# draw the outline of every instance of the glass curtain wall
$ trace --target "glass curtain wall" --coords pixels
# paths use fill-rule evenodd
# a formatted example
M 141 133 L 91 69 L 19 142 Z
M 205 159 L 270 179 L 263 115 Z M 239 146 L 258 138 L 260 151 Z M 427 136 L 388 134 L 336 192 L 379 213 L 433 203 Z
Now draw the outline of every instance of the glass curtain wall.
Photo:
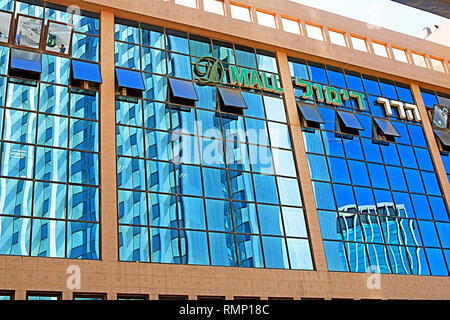
M 450 227 L 448 214 L 420 122 L 401 120 L 398 110 L 393 107 L 393 116 L 386 118 L 384 108 L 376 102 L 378 97 L 414 104 L 410 89 L 407 85 L 310 62 L 289 58 L 291 76 L 322 85 L 329 85 L 338 89 L 352 90 L 363 94 L 366 110 L 360 110 L 355 100 L 351 98 L 338 107 L 334 107 L 318 100 L 316 96 L 311 97 L 309 102 L 317 107 L 325 123 L 314 129 L 302 128 L 312 180 L 328 267 L 330 271 L 371 272 L 448 276 L 448 265 L 450 261 Z M 364 129 L 352 134 L 343 134 L 336 125 L 337 120 L 336 109 L 347 111 L 358 119 Z M 380 141 L 374 134 L 375 118 L 388 119 L 400 135 L 392 142 Z M 305 104 L 303 87 L 295 87 L 297 101 Z
M 278 74 L 277 63 L 274 54 L 173 30 L 126 21 L 116 21 L 115 30 L 115 66 L 141 72 L 145 86 L 143 97 L 135 103 L 116 99 L 116 121 L 119 240 L 120 260 L 125 261 L 294 269 L 313 269 L 309 244 L 302 206 L 302 201 L 282 96 L 264 93 L 260 90 L 241 90 L 248 107 L 241 116 L 231 116 L 217 111 L 217 85 L 198 85 L 192 66 L 202 57 L 213 57 L 221 61 L 226 70 L 231 64 L 272 74 Z M 182 79 L 193 83 L 199 98 L 195 107 L 182 111 L 168 103 L 168 77 Z M 226 72 L 223 82 L 230 83 Z
M 71 57 L 98 63 L 99 21 L 95 14 L 84 12 L 79 15 L 68 14 L 63 7 L 37 1 L 0 1 L 0 9 L 29 16 L 33 20 L 45 24 L 50 21 L 74 24 L 72 48 L 64 54 L 49 54 L 40 48 L 30 51 L 42 54 L 42 71 L 38 80 L 33 82 L 18 81 L 7 68 L 17 42 L 13 39 L 0 45 L 0 127 L 1 139 L 0 180 L 0 254 L 66 258 L 99 259 L 99 158 L 99 133 L 98 116 L 99 94 L 95 91 L 87 93 L 71 87 Z M 23 31 L 22 45 L 30 34 Z M 16 26 L 14 18 L 11 25 Z
M 450 129 L 448 113 L 450 106 L 450 94 L 446 94 L 434 91 L 434 90 L 421 89 L 421 95 L 428 112 L 433 128 L 439 130 L 448 132 Z M 448 179 L 450 176 L 450 157 L 448 152 L 442 152 L 441 156 L 446 172 Z

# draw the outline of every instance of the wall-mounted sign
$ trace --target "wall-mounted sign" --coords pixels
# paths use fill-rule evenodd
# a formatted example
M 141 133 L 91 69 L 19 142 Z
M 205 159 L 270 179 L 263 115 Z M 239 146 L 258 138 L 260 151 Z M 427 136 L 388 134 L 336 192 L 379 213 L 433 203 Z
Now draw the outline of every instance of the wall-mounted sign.
M 409 103 L 405 103 L 398 101 L 394 100 L 390 100 L 382 97 L 378 97 L 377 100 L 378 103 L 384 106 L 386 116 L 392 116 L 393 114 L 392 110 L 392 106 L 396 107 L 398 111 L 399 117 L 402 119 L 406 119 L 421 122 L 421 117 L 417 106 Z
M 338 89 L 331 86 L 318 84 L 303 80 L 298 77 L 294 80 L 296 86 L 304 88 L 304 92 L 302 96 L 303 99 L 310 99 L 315 97 L 318 102 L 324 103 L 336 106 L 342 106 L 344 102 L 353 97 L 357 102 L 359 110 L 365 110 L 367 107 L 366 102 L 364 98 L 364 94 L 354 91 L 349 91 L 345 89 Z M 401 119 L 406 119 L 414 121 L 421 121 L 421 117 L 416 105 L 411 104 L 379 97 L 376 101 L 384 107 L 386 116 L 393 116 L 392 107 L 393 106 L 398 110 L 398 114 Z
M 264 72 L 259 72 L 256 70 L 249 70 L 245 68 L 229 65 L 229 74 L 230 84 L 232 85 L 249 88 L 260 89 L 278 94 L 283 94 L 284 92 L 279 83 L 279 79 L 277 75 Z M 200 85 L 214 85 L 223 82 L 225 75 L 225 69 L 221 61 L 212 57 L 203 57 L 198 60 L 194 66 L 194 74 L 198 77 L 197 80 Z

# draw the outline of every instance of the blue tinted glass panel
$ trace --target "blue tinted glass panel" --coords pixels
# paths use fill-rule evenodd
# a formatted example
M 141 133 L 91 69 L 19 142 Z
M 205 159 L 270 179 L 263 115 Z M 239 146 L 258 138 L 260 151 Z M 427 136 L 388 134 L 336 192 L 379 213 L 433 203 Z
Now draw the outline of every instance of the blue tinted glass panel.
M 265 260 L 266 264 L 266 268 L 275 268 L 288 269 L 289 265 L 285 240 L 284 238 L 276 237 L 262 237 L 262 241 L 263 243 Z
M 325 122 L 319 112 L 316 107 L 312 106 L 304 105 L 299 105 L 298 107 L 306 121 L 310 121 L 318 123 L 325 123 Z
M 145 90 L 144 84 L 141 73 L 139 72 L 128 70 L 116 68 L 116 76 L 118 81 L 118 85 L 121 87 L 140 90 Z
M 243 109 L 247 109 L 248 108 L 246 103 L 240 91 L 225 88 L 219 87 L 218 90 L 223 102 L 225 106 L 239 108 Z
M 149 245 L 148 228 L 139 227 L 131 226 L 119 226 L 119 257 L 120 261 L 130 261 L 149 262 Z
M 217 266 L 237 266 L 236 249 L 235 241 L 233 234 L 221 233 L 217 233 L 209 232 L 209 240 L 211 256 L 211 264 Z
M 324 241 L 323 243 L 329 271 L 349 271 L 347 263 L 346 255 L 344 246 L 343 242 L 329 241 Z
M 346 127 L 349 128 L 358 130 L 362 130 L 364 129 L 356 116 L 352 113 L 338 111 L 338 114 L 341 119 Z
M 99 228 L 98 224 L 79 222 L 68 222 L 67 233 L 67 257 L 75 259 L 99 259 Z
M 291 239 L 287 238 L 287 244 L 289 255 L 291 269 L 313 270 L 313 265 L 310 252 L 310 247 L 307 239 Z
M 101 75 L 100 72 L 100 68 L 98 64 L 80 61 L 74 60 L 72 60 L 72 70 L 74 79 L 77 80 L 89 81 L 97 83 L 102 83 Z
M 208 245 L 207 236 L 206 232 L 191 231 L 187 231 L 181 230 L 181 233 L 184 233 L 184 237 L 185 241 L 182 244 L 182 251 L 184 262 L 191 265 L 209 265 Z

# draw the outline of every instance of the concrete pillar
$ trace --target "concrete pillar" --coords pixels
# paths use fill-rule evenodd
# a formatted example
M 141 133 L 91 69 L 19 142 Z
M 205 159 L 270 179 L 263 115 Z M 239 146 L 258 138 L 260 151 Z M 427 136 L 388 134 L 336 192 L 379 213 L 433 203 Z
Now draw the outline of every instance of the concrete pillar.
M 109 300 L 117 300 L 117 293 L 113 292 L 108 292 L 107 295 L 106 299 Z
M 256 24 L 258 24 L 257 16 L 256 12 L 256 8 L 254 7 L 250 7 L 250 11 L 251 21 Z
M 62 294 L 62 300 L 73 300 L 73 295 L 71 291 L 63 291 Z
M 329 33 L 328 31 L 328 27 L 327 26 L 323 26 L 322 29 L 323 37 L 325 42 L 330 42 L 331 44 Z
M 277 51 L 276 53 L 279 66 L 279 71 L 280 77 L 284 91 L 284 97 L 286 108 L 288 121 L 294 149 L 294 154 L 297 166 L 303 197 L 303 203 L 305 210 L 305 216 L 309 230 L 311 248 L 314 264 L 317 271 L 327 271 L 327 267 L 317 212 L 314 195 L 305 148 L 297 108 L 294 91 L 291 79 L 287 56 L 285 52 Z
M 368 39 L 367 37 L 366 42 L 368 50 L 369 53 L 374 55 L 374 53 L 375 55 L 372 41 L 369 37 Z
M 116 172 L 116 150 L 115 127 L 115 97 L 113 93 L 115 92 L 114 57 L 114 16 L 112 12 L 102 11 L 100 21 L 101 46 L 100 51 L 101 57 L 100 61 L 102 77 L 103 82 L 101 86 L 100 103 L 100 138 L 100 162 L 101 182 L 100 186 L 101 194 L 101 201 L 100 205 L 101 211 L 101 250 L 102 260 L 107 261 L 118 261 L 117 207 Z
M 27 299 L 26 290 L 16 290 L 14 295 L 14 299 L 17 300 L 25 300 Z
M 224 3 L 224 16 L 231 17 L 230 0 L 225 0 L 223 1 Z
M 197 8 L 202 11 L 204 11 L 204 7 L 203 0 L 197 0 Z

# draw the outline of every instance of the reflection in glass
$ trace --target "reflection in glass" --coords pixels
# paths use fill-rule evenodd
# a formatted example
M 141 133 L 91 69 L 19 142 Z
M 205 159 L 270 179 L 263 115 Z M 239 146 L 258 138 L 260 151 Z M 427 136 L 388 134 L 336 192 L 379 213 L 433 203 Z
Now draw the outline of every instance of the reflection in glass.
M 31 224 L 31 219 L 23 218 L 0 216 L 0 254 L 13 255 L 29 255 L 30 232 Z
M 91 223 L 77 222 L 68 222 L 67 233 L 67 258 L 82 259 L 99 259 L 99 240 L 100 242 L 99 233 L 99 228 L 98 224 Z
M 448 120 L 448 107 L 446 107 L 437 105 L 434 107 L 433 118 L 433 125 L 440 128 L 447 128 Z
M 181 231 L 184 235 L 181 247 L 183 258 L 183 263 L 194 265 L 209 265 L 209 259 L 206 232 L 190 231 Z
M 48 257 L 64 257 L 65 253 L 65 221 L 48 220 L 40 219 L 33 219 L 31 256 Z
M 1 12 L 0 13 L 0 42 L 8 42 L 9 40 L 9 36 L 11 21 L 11 17 L 12 17 L 11 13 Z
M 236 266 L 237 264 L 235 243 L 233 234 L 225 233 L 216 233 L 210 232 L 209 237 L 211 256 L 211 264 L 217 266 Z
M 141 227 L 125 226 L 119 226 L 119 256 L 121 261 L 138 261 L 147 262 L 149 261 L 148 230 L 149 229 Z
M 49 20 L 48 25 L 46 44 L 46 50 L 49 51 L 62 54 L 69 54 L 70 48 L 71 47 L 72 31 L 73 27 L 69 25 L 58 23 Z
M 236 237 L 237 245 L 239 260 L 239 265 L 242 267 L 264 267 L 261 246 L 261 241 L 259 236 L 255 236 L 239 234 Z
M 30 47 L 35 49 L 39 48 L 42 26 L 42 20 L 30 17 L 19 15 L 17 19 L 18 20 L 15 38 L 15 44 Z
M 286 246 L 285 239 L 280 237 L 264 237 L 263 235 L 262 239 L 264 250 L 264 255 L 266 264 L 266 268 L 271 268 L 288 269 L 289 265 Z

